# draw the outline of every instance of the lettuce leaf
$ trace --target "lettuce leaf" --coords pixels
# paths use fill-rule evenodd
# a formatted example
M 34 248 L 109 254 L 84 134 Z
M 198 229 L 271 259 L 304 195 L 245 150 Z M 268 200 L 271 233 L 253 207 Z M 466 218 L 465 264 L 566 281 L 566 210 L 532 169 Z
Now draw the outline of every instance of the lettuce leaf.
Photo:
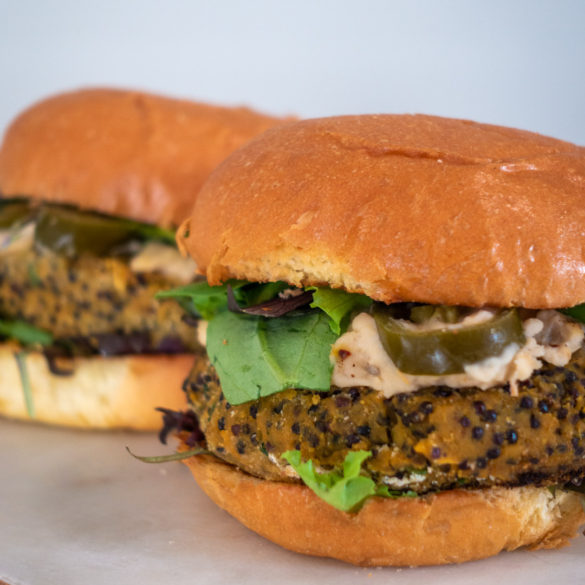
M 49 333 L 33 326 L 23 321 L 15 320 L 17 321 L 0 320 L 0 337 L 16 340 L 24 345 L 38 345 L 47 346 L 53 344 L 53 336 Z
M 227 286 L 230 285 L 235 292 L 249 283 L 245 281 L 230 281 L 223 285 L 219 286 L 211 286 L 205 281 L 200 281 L 170 290 L 158 292 L 155 296 L 156 299 L 174 299 L 180 302 L 184 309 L 190 312 L 194 312 L 206 320 L 211 320 L 218 310 L 227 306 Z
M 376 487 L 373 479 L 359 475 L 362 463 L 371 456 L 371 451 L 352 451 L 347 454 L 343 466 L 343 475 L 341 476 L 335 472 L 319 473 L 315 471 L 312 460 L 302 463 L 300 451 L 286 451 L 282 456 L 293 468 L 299 475 L 304 483 L 322 499 L 334 507 L 345 512 L 357 511 L 367 498 L 376 494 Z
M 221 286 L 210 286 L 204 281 L 156 294 L 157 299 L 175 298 L 186 311 L 200 316 L 209 321 L 207 332 L 207 353 L 217 371 L 226 400 L 232 404 L 238 404 L 276 393 L 288 388 L 297 388 L 324 391 L 329 391 L 332 366 L 329 357 L 331 346 L 346 327 L 347 318 L 352 311 L 369 306 L 373 302 L 368 297 L 325 288 L 309 287 L 305 290 L 314 296 L 310 306 L 299 308 L 277 317 L 228 311 L 227 289 L 231 286 L 237 304 L 243 308 L 266 303 L 291 286 L 283 282 L 267 283 L 252 283 L 244 281 L 230 281 Z
M 571 317 L 580 322 L 585 323 L 585 304 L 581 304 L 570 308 L 562 309 L 559 311 Z
M 315 471 L 312 460 L 302 463 L 300 451 L 292 450 L 282 454 L 282 458 L 286 460 L 299 475 L 302 481 L 319 497 L 334 507 L 345 512 L 356 512 L 363 505 L 368 497 L 377 496 L 389 498 L 410 497 L 418 497 L 417 493 L 413 491 L 402 492 L 390 489 L 384 485 L 376 485 L 371 478 L 360 475 L 362 463 L 373 454 L 369 451 L 350 451 L 345 457 L 342 476 L 335 472 L 321 473 Z
M 364 295 L 353 293 L 348 293 L 342 290 L 310 286 L 305 289 L 313 292 L 313 301 L 310 306 L 313 308 L 319 308 L 329 316 L 331 321 L 330 325 L 333 332 L 340 336 L 342 329 L 342 322 L 344 318 L 354 311 L 367 309 L 373 302 L 370 298 Z
M 238 404 L 270 395 L 288 388 L 303 388 L 318 391 L 329 391 L 332 365 L 329 359 L 330 348 L 336 337 L 329 327 L 329 318 L 320 311 L 286 315 L 275 319 L 233 313 L 224 309 L 209 321 L 207 332 L 207 353 L 217 371 L 226 400 L 232 404 Z
M 14 352 L 15 361 L 16 360 L 22 387 L 26 410 L 28 415 L 31 419 L 35 418 L 35 408 L 32 394 L 32 390 L 26 362 L 27 351 Z

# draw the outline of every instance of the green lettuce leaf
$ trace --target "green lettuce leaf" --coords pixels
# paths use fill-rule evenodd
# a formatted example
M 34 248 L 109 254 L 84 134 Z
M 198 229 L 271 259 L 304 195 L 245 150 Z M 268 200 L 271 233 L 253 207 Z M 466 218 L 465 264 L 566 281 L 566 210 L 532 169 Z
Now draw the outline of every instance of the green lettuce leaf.
M 339 289 L 322 288 L 312 286 L 305 289 L 313 292 L 313 300 L 310 306 L 313 308 L 319 308 L 329 316 L 331 320 L 330 326 L 333 332 L 340 335 L 342 331 L 342 322 L 344 318 L 354 311 L 367 309 L 373 302 L 370 298 L 364 295 L 353 293 L 348 293 Z
M 312 460 L 302 463 L 300 451 L 286 451 L 282 456 L 293 468 L 299 475 L 304 483 L 322 499 L 337 509 L 347 512 L 356 511 L 368 497 L 374 495 L 376 491 L 376 486 L 372 479 L 360 475 L 361 464 L 372 455 L 370 451 L 352 451 L 347 454 L 343 466 L 343 476 L 333 472 L 327 473 L 319 473 L 315 471 Z
M 27 413 L 30 418 L 35 418 L 35 411 L 32 393 L 32 389 L 28 372 L 26 361 L 27 351 L 14 352 L 15 361 L 16 360 L 22 387 Z
M 585 304 L 581 304 L 579 305 L 566 309 L 562 309 L 559 311 L 573 318 L 578 321 L 585 323 Z
M 336 337 L 330 328 L 328 316 L 318 311 L 288 315 L 273 319 L 256 316 L 237 314 L 223 309 L 209 322 L 207 332 L 207 352 L 218 373 L 226 400 L 232 404 L 238 404 L 270 395 L 288 388 L 302 388 L 320 391 L 329 391 L 332 366 L 329 359 L 330 348 Z
M 369 451 L 350 451 L 345 457 L 342 476 L 335 472 L 321 473 L 315 471 L 312 460 L 302 463 L 300 451 L 292 450 L 282 454 L 282 458 L 286 460 L 299 475 L 302 481 L 319 497 L 337 509 L 347 512 L 355 512 L 362 506 L 367 498 L 374 495 L 387 498 L 410 497 L 418 497 L 417 493 L 413 491 L 402 492 L 393 490 L 384 485 L 376 485 L 371 478 L 360 475 L 361 465 L 373 454 Z
M 233 404 L 239 404 L 291 388 L 329 391 L 332 366 L 329 356 L 332 345 L 343 330 L 347 316 L 354 310 L 368 307 L 372 302 L 368 297 L 325 288 L 310 287 L 305 290 L 313 292 L 312 309 L 296 310 L 282 316 L 273 318 L 232 312 L 227 309 L 227 285 L 231 286 L 238 304 L 243 307 L 254 306 L 274 298 L 290 286 L 283 282 L 267 283 L 252 283 L 244 281 L 231 281 L 222 286 L 210 286 L 203 281 L 156 294 L 157 299 L 174 298 L 188 312 L 199 315 L 209 321 L 207 332 L 207 352 L 218 373 L 226 400 Z
M 53 336 L 49 333 L 43 330 L 37 328 L 23 321 L 17 321 L 0 320 L 0 337 L 16 340 L 24 345 L 37 345 L 47 346 L 53 344 Z
M 180 302 L 184 309 L 193 312 L 193 310 L 205 320 L 211 320 L 218 310 L 227 306 L 227 286 L 229 285 L 233 288 L 235 292 L 248 284 L 246 281 L 232 281 L 220 286 L 211 286 L 204 281 L 200 281 L 170 290 L 158 292 L 155 296 L 156 299 L 174 299 Z M 241 299 L 236 295 L 237 300 Z M 188 306 L 190 302 L 193 306 Z

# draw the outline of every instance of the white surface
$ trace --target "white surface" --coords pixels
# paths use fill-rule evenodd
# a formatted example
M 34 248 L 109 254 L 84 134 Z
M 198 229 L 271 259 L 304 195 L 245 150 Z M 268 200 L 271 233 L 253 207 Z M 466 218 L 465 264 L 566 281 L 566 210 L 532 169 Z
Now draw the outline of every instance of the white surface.
M 465 118 L 528 129 L 585 145 L 585 3 L 581 0 L 369 0 L 361 3 L 354 0 L 167 0 L 103 0 L 99 2 L 84 0 L 0 0 L 0 133 L 14 115 L 29 104 L 49 94 L 84 85 L 108 85 L 129 86 L 227 104 L 243 103 L 277 114 L 295 112 L 304 117 L 373 112 L 418 112 Z
M 171 451 L 159 445 L 154 437 L 147 434 L 78 432 L 23 424 L 0 420 L 0 578 L 13 585 L 137 585 L 229 584 L 246 585 L 278 584 L 393 585 L 480 585 L 487 584 L 572 585 L 585 582 L 585 538 L 579 536 L 570 548 L 553 551 L 507 553 L 492 559 L 459 566 L 416 569 L 376 569 L 358 568 L 333 561 L 300 556 L 281 549 L 247 530 L 210 502 L 194 483 L 188 470 L 182 464 L 147 465 L 132 459 L 123 448 L 127 445 L 140 455 Z

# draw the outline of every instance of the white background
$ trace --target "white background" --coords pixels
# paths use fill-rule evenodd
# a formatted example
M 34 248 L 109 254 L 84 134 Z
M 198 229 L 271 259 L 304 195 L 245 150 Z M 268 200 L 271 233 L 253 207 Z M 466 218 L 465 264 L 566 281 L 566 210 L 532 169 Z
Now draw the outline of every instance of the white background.
M 349 113 L 382 112 L 419 112 L 466 118 L 525 128 L 585 145 L 585 3 L 581 0 L 364 0 L 357 2 L 326 0 L 217 0 L 213 1 L 181 0 L 0 0 L 0 133 L 20 109 L 48 94 L 85 85 L 109 85 L 135 87 L 225 104 L 244 103 L 274 114 L 296 113 L 304 117 Z

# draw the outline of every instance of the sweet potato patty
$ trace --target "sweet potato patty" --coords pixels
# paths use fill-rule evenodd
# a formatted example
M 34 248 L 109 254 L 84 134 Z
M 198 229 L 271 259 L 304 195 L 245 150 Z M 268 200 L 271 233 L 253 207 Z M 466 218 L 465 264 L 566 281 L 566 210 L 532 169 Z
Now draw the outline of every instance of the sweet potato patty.
M 579 350 L 565 368 L 547 365 L 520 384 L 519 396 L 511 396 L 506 385 L 484 390 L 473 388 L 456 390 L 437 386 L 386 398 L 379 392 L 368 387 L 332 388 L 328 394 L 292 389 L 237 406 L 226 403 L 214 370 L 205 358 L 199 356 L 184 386 L 210 450 L 219 457 L 256 476 L 277 480 L 291 479 L 281 458 L 282 453 L 291 449 L 301 450 L 303 460 L 312 459 L 318 469 L 341 471 L 345 455 L 351 450 L 369 450 L 373 455 L 364 463 L 364 472 L 379 483 L 385 483 L 395 489 L 423 492 L 464 485 L 472 487 L 498 485 L 551 485 L 573 481 L 578 484 L 585 473 L 585 350 Z
M 68 259 L 52 252 L 32 249 L 2 257 L 0 264 L 0 316 L 9 319 L 22 319 L 53 334 L 56 339 L 80 338 L 110 334 L 127 335 L 138 334 L 147 335 L 152 349 L 181 346 L 186 350 L 198 349 L 195 330 L 182 320 L 183 311 L 175 301 L 159 302 L 153 298 L 156 292 L 181 284 L 155 273 L 134 273 L 122 258 L 101 258 L 87 254 L 75 259 Z

